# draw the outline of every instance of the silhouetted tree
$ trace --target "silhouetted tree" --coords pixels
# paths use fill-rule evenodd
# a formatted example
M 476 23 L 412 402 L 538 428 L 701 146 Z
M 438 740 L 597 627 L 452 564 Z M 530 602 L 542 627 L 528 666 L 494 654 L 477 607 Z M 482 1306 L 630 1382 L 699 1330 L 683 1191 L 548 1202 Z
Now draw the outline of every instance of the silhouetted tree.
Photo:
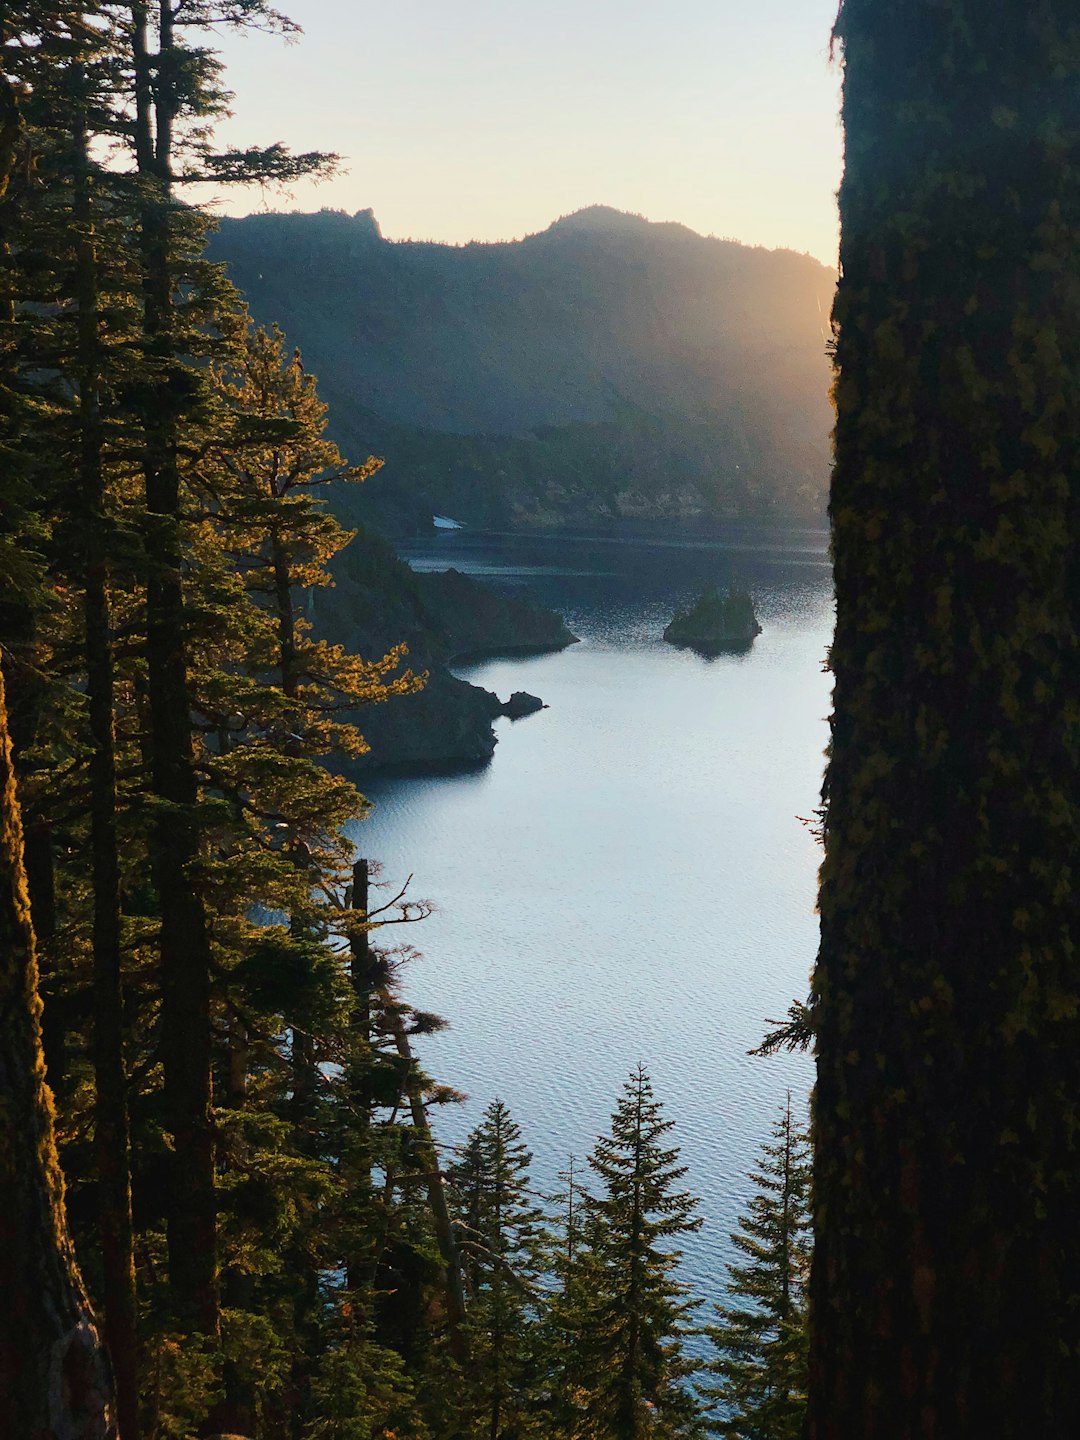
M 571 1434 L 592 1440 L 688 1440 L 703 1433 L 700 1406 L 686 1382 L 694 1367 L 683 1351 L 683 1340 L 698 1303 L 672 1273 L 682 1253 L 676 1247 L 679 1237 L 699 1229 L 695 1197 L 674 1188 L 687 1172 L 678 1162 L 678 1149 L 664 1143 L 675 1123 L 664 1118 L 647 1073 L 640 1065 L 629 1075 L 612 1117 L 610 1134 L 600 1137 L 588 1161 L 601 1192 L 583 1196 L 586 1215 L 576 1263 L 584 1267 L 584 1282 L 576 1291 L 581 1313 L 569 1316 L 577 1352 L 572 1366 L 577 1412 Z
M 730 1440 L 799 1440 L 806 1409 L 807 1329 L 806 1293 L 812 1249 L 809 1212 L 811 1164 L 808 1137 L 794 1118 L 790 1094 L 751 1178 L 755 1192 L 731 1239 L 741 1258 L 728 1265 L 727 1299 L 719 1308 L 719 1322 L 707 1328 L 718 1354 L 709 1367 L 721 1383 L 703 1388 L 703 1394 L 717 1403 L 721 1413 L 711 1429 Z
M 1072 1436 L 1080 1427 L 1080 990 L 1078 657 L 1080 501 L 1075 454 L 1080 431 L 1079 105 L 1080 29 L 1073 0 L 844 1 L 836 28 L 844 59 L 845 176 L 839 198 L 843 231 L 837 304 L 836 461 L 831 500 L 836 589 L 835 696 L 820 907 L 822 934 L 813 1012 L 818 1051 L 809 1436 L 813 1438 Z
M 199 791 L 192 750 L 184 581 L 180 455 L 183 430 L 205 406 L 207 376 L 196 360 L 210 348 L 209 330 L 235 305 L 216 271 L 199 260 L 207 229 L 205 218 L 176 199 L 176 182 L 246 182 L 297 177 L 325 166 L 328 156 L 291 157 L 278 146 L 262 151 L 216 153 L 212 148 L 212 122 L 225 108 L 216 55 L 203 44 L 207 33 L 224 24 L 293 32 L 296 28 L 263 0 L 134 2 L 125 7 L 130 54 L 132 147 L 139 178 L 139 231 L 142 267 L 142 356 L 145 368 L 139 406 L 144 430 L 143 456 L 147 598 L 146 647 L 153 790 L 158 801 L 151 850 L 154 879 L 161 911 L 161 1038 L 167 1122 L 172 1137 L 174 1178 L 169 1193 L 169 1271 L 178 1322 L 185 1328 L 214 1334 L 218 1325 L 216 1214 L 211 1099 L 210 977 L 211 943 L 205 904 L 196 879 L 200 848 Z
M 522 1434 L 529 1403 L 529 1380 L 537 1336 L 534 1323 L 539 1301 L 536 1285 L 540 1262 L 541 1214 L 529 1191 L 529 1169 L 532 1158 L 505 1103 L 495 1099 L 468 1138 L 449 1174 L 468 1296 L 469 1329 L 473 1338 L 470 1376 L 483 1431 L 492 1440 Z

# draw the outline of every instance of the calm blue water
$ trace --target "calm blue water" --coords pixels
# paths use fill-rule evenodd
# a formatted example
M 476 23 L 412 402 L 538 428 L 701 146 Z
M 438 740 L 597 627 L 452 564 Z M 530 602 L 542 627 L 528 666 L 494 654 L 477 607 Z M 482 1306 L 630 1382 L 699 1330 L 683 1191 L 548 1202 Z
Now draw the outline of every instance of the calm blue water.
M 560 609 L 583 643 L 557 655 L 482 663 L 460 672 L 504 697 L 515 688 L 539 694 L 551 708 L 518 722 L 501 721 L 495 761 L 480 773 L 371 782 L 376 813 L 357 830 L 357 843 L 394 881 L 414 872 L 413 892 L 435 902 L 435 916 L 406 934 L 424 953 L 407 976 L 407 999 L 450 1020 L 451 1030 L 424 1043 L 423 1058 L 433 1076 L 468 1093 L 468 1102 L 438 1112 L 438 1134 L 448 1145 L 461 1139 L 496 1095 L 508 1103 L 535 1154 L 534 1179 L 549 1188 L 571 1153 L 583 1158 L 606 1123 L 627 1070 L 644 1061 L 672 1119 L 705 1224 L 686 1244 L 685 1276 L 702 1296 L 715 1300 L 723 1288 L 730 1233 L 749 1193 L 745 1177 L 788 1089 L 805 1098 L 812 1072 L 806 1057 L 749 1058 L 770 1017 L 782 1016 L 793 996 L 804 996 L 817 941 L 814 901 L 818 847 L 804 823 L 818 802 L 830 691 L 822 663 L 832 626 L 832 595 L 824 536 L 808 533 L 696 543 L 503 538 L 450 531 L 403 552 L 415 568 L 458 568 Z M 703 659 L 659 639 L 676 603 L 691 598 L 705 581 L 735 579 L 750 588 L 764 629 L 749 655 Z

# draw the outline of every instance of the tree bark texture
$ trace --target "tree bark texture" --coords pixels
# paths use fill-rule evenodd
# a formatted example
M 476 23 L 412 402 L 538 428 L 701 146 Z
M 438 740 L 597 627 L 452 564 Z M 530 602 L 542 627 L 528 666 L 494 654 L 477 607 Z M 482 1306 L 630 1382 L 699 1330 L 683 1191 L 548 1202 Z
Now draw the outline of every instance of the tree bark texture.
M 353 996 L 351 1024 L 352 1051 L 349 1075 L 349 1092 L 353 1118 L 349 1133 L 350 1201 L 356 1212 L 367 1220 L 370 1233 L 372 1218 L 372 1168 L 373 1162 L 371 1084 L 372 1052 L 372 1005 L 382 968 L 371 944 L 369 931 L 357 929 L 350 935 L 350 979 Z M 362 1249 L 348 1257 L 347 1272 L 350 1288 L 360 1291 L 362 1276 L 372 1276 L 377 1262 L 377 1252 L 374 1232 L 363 1236 Z M 352 874 L 351 908 L 367 917 L 370 906 L 370 877 L 368 860 L 361 858 L 354 863 Z
M 41 1043 L 37 967 L 22 851 L 22 832 L 7 724 L 3 677 L 0 672 L 0 1298 L 0 1435 L 38 1440 L 117 1440 L 111 1373 L 78 1273 L 64 1218 L 63 1183 L 56 1151 L 52 1097 L 47 1087 Z
M 837 601 L 834 714 L 821 897 L 822 942 L 815 985 L 818 1045 L 810 1440 L 953 1440 L 1080 1435 L 1080 671 L 1077 636 L 1080 585 L 1080 26 L 1073 0 L 844 0 L 837 28 L 844 55 L 845 175 L 840 197 L 843 235 L 837 304 L 836 461 L 831 500 Z
M 90 744 L 91 844 L 93 899 L 95 1130 L 99 1234 L 102 1251 L 104 1326 L 115 1378 L 119 1425 L 123 1440 L 139 1440 L 137 1321 L 130 1167 L 130 1144 L 124 1057 L 121 924 L 114 719 L 114 671 L 107 578 L 108 567 L 101 406 L 97 261 L 87 135 L 80 125 L 75 136 L 77 251 L 78 358 L 80 443 L 78 512 L 84 520 L 83 602 Z

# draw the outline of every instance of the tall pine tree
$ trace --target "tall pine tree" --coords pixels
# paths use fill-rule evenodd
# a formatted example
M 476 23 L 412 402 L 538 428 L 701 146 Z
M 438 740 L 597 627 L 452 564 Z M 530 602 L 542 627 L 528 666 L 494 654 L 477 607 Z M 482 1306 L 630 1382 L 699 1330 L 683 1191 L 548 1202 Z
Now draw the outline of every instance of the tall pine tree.
M 584 1195 L 586 1219 L 577 1261 L 585 1270 L 585 1283 L 576 1290 L 583 1309 L 571 1317 L 574 1351 L 572 1383 L 578 1415 L 572 1434 L 582 1440 L 686 1440 L 703 1433 L 700 1408 L 687 1382 L 694 1369 L 682 1346 L 698 1303 L 673 1274 L 680 1258 L 677 1239 L 700 1228 L 695 1197 L 676 1188 L 687 1168 L 678 1164 L 678 1149 L 666 1143 L 675 1122 L 665 1119 L 646 1070 L 640 1065 L 629 1075 L 612 1117 L 610 1133 L 599 1139 L 588 1163 L 599 1185 L 599 1195 Z
M 471 1133 L 448 1177 L 456 1203 L 456 1219 L 467 1287 L 469 1326 L 473 1338 L 471 1376 L 481 1432 L 491 1440 L 531 1433 L 528 1421 L 538 1335 L 536 1320 L 539 1301 L 537 1289 L 541 1241 L 541 1213 L 530 1192 L 529 1173 L 532 1158 L 506 1105 L 497 1098 L 487 1109 L 479 1126 Z
M 162 0 L 154 7 L 140 1 L 126 6 L 132 105 L 131 141 L 139 179 L 139 227 L 142 267 L 142 357 L 145 369 L 139 404 L 144 433 L 142 461 L 145 501 L 147 691 L 156 822 L 150 851 L 161 916 L 161 1037 L 166 1111 L 174 1158 L 168 1220 L 169 1271 L 177 1322 L 182 1329 L 215 1335 L 218 1325 L 215 1171 L 211 1105 L 211 934 L 197 874 L 201 849 L 199 790 L 192 745 L 182 522 L 184 512 L 180 461 L 186 425 L 198 421 L 206 400 L 207 373 L 197 362 L 210 347 L 209 331 L 227 305 L 218 274 L 199 260 L 207 222 L 176 198 L 177 182 L 250 181 L 288 177 L 319 170 L 327 156 L 289 157 L 280 150 L 218 154 L 211 149 L 212 121 L 226 109 L 217 59 L 204 43 L 207 33 L 224 24 L 292 31 L 296 29 L 263 0 L 241 0 L 218 7 L 212 0 Z
M 721 1383 L 703 1388 L 703 1394 L 716 1403 L 720 1414 L 710 1428 L 731 1440 L 799 1440 L 805 1415 L 808 1354 L 806 1293 L 812 1249 L 809 1214 L 811 1161 L 808 1137 L 793 1115 L 790 1092 L 784 1109 L 773 1128 L 772 1140 L 763 1146 L 761 1160 L 750 1178 L 756 1191 L 731 1240 L 743 1258 L 729 1265 L 728 1300 L 719 1307 L 719 1321 L 707 1330 L 719 1353 L 709 1367 Z

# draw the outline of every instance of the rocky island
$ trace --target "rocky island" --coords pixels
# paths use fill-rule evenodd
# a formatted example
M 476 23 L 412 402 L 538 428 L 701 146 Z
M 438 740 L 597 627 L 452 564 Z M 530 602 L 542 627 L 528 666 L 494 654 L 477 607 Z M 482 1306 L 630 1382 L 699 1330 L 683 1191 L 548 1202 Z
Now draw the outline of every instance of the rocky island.
M 525 691 L 517 691 L 512 693 L 509 700 L 503 705 L 502 714 L 514 721 L 523 718 L 547 707 L 540 698 Z
M 715 585 L 703 592 L 689 609 L 679 609 L 663 633 L 664 640 L 672 644 L 694 649 L 705 654 L 716 654 L 724 651 L 748 649 L 761 631 L 749 592 L 730 587 L 723 595 Z

